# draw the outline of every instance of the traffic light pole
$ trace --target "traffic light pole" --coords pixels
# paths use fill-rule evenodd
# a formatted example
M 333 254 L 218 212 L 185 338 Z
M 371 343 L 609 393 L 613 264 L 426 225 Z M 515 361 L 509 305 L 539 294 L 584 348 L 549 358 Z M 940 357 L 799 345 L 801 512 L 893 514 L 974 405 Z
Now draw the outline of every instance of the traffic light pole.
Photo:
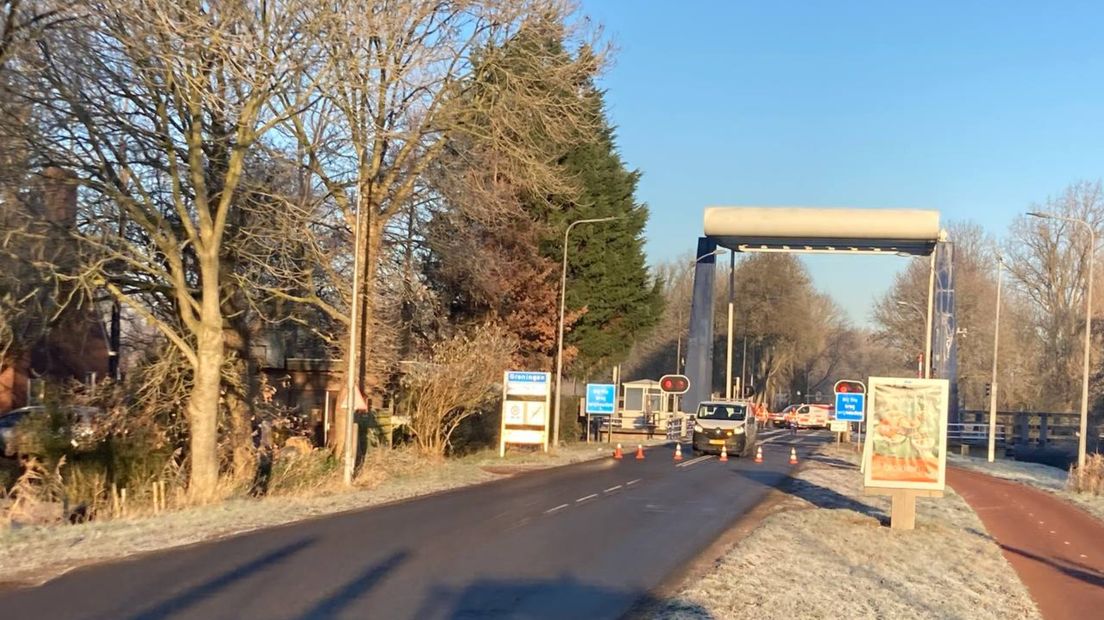
M 998 264 L 996 302 L 994 332 L 992 368 L 990 391 L 989 415 L 988 462 L 992 463 L 995 459 L 996 427 L 997 399 L 998 384 L 997 380 L 999 339 L 1003 261 L 999 255 L 997 259 Z

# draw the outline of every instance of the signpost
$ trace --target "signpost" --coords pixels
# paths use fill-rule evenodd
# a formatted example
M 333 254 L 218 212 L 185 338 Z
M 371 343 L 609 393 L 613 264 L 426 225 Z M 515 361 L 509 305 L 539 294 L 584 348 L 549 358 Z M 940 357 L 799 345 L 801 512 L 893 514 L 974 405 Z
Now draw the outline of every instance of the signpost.
M 616 387 L 612 384 L 587 384 L 586 389 L 586 399 L 585 412 L 589 415 L 614 415 L 616 406 Z
M 612 428 L 612 417 L 616 412 L 617 401 L 615 384 L 587 384 L 585 396 L 586 431 L 587 442 L 589 443 L 591 438 L 591 416 L 605 416 L 610 418 L 610 423 Z M 600 441 L 600 431 L 597 439 Z
M 504 457 L 506 444 L 520 444 L 541 445 L 547 453 L 549 435 L 548 431 L 551 391 L 551 374 L 546 372 L 506 371 L 503 377 L 503 404 L 500 434 L 500 457 Z
M 864 419 L 866 386 L 860 381 L 850 380 L 840 380 L 835 383 L 833 390 L 835 394 L 835 405 L 834 410 L 835 420 L 844 423 L 845 427 L 837 432 L 834 427 L 833 432 L 848 433 L 849 422 L 857 422 L 859 431 L 858 445 L 862 445 L 862 423 Z M 842 441 L 843 437 L 837 435 L 837 442 Z M 846 438 L 850 443 L 850 435 Z
M 864 419 L 865 401 L 865 394 L 859 393 L 837 393 L 835 396 L 835 404 L 836 420 L 844 422 L 862 422 Z

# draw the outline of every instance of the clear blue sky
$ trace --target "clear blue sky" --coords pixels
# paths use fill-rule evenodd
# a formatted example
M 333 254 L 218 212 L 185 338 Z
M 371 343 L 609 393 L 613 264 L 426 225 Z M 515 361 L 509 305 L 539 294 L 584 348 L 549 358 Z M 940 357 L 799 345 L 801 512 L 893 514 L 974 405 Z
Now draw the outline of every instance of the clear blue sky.
M 1014 216 L 1077 180 L 1104 178 L 1104 2 L 925 2 L 763 1 L 759 2 L 583 0 L 583 12 L 605 26 L 606 36 L 618 47 L 614 63 L 602 79 L 624 159 L 643 173 L 637 197 L 651 207 L 647 252 L 656 263 L 691 251 L 702 228 L 702 208 L 718 204 L 936 208 L 946 220 L 972 220 L 1001 236 Z M 806 259 L 819 288 L 833 293 L 856 323 L 867 323 L 872 299 L 886 290 L 907 259 L 814 257 Z

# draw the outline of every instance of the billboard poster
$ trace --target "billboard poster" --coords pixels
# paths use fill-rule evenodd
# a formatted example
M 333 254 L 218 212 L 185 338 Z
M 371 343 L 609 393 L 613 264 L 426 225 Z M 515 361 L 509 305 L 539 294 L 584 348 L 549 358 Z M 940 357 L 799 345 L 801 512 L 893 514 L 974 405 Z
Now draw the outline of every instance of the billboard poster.
M 868 431 L 865 443 L 865 485 L 869 487 L 938 490 L 944 490 L 946 466 L 946 438 L 949 392 L 949 382 L 943 379 L 891 378 L 873 377 L 869 380 L 867 409 Z

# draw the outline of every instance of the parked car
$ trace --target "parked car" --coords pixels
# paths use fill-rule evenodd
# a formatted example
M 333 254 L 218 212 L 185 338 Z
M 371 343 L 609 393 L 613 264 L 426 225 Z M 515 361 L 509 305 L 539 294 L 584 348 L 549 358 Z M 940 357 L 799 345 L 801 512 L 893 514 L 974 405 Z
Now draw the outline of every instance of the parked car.
M 778 412 L 771 412 L 769 415 L 769 421 L 771 425 L 777 428 L 787 426 L 797 405 L 790 405 Z
M 35 417 L 48 415 L 48 409 L 44 406 L 30 406 L 13 410 L 0 416 L 0 455 L 11 458 L 27 453 L 26 440 L 23 429 L 24 423 L 32 421 Z M 90 448 L 95 442 L 95 421 L 103 411 L 94 407 L 80 406 L 61 407 L 61 412 L 67 416 L 66 424 L 61 431 L 72 446 L 78 449 Z
M 745 402 L 724 401 L 726 402 L 704 402 L 700 404 L 696 414 L 692 442 L 693 451 L 697 454 L 702 453 L 720 453 L 723 446 L 728 454 L 736 456 L 746 454 L 754 447 L 757 434 L 757 425 L 754 415 L 749 414 L 749 405 Z
M 18 425 L 22 423 L 31 412 L 28 408 L 14 410 L 0 417 L 0 453 L 5 457 L 11 458 L 17 456 L 17 451 L 16 447 L 19 442 L 16 437 L 17 433 L 19 432 Z

